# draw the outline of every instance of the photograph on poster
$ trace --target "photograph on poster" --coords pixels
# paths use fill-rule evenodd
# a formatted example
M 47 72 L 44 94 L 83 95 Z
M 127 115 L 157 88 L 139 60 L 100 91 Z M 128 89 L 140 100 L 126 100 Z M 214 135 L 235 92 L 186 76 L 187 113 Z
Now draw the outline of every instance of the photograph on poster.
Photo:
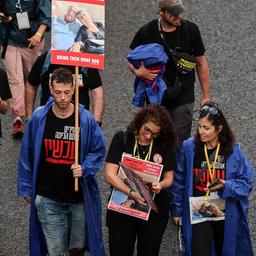
M 163 166 L 159 164 L 147 161 L 133 157 L 129 155 L 124 154 L 122 157 L 122 161 L 120 164 L 118 175 L 123 182 L 131 189 L 139 193 L 145 200 L 145 204 L 141 204 L 137 202 L 126 194 L 114 188 L 111 195 L 108 206 L 108 209 L 124 214 L 132 216 L 141 219 L 148 220 L 151 210 L 157 212 L 158 210 L 156 205 L 153 200 L 155 195 L 152 191 L 152 184 L 159 181 L 161 176 Z
M 199 197 L 191 197 L 189 198 L 190 210 L 190 216 L 191 224 L 196 224 L 201 222 L 210 221 L 216 221 L 225 219 L 225 200 L 222 199 L 218 197 L 219 196 L 213 193 L 213 195 L 209 196 L 207 200 L 206 200 L 205 196 Z
M 51 49 L 53 53 L 52 62 L 58 64 L 62 63 L 63 64 L 70 65 L 64 62 L 70 61 L 76 65 L 84 66 L 99 65 L 100 61 L 104 60 L 105 36 L 105 8 L 101 1 L 97 5 L 97 1 L 74 1 L 52 0 L 52 24 Z

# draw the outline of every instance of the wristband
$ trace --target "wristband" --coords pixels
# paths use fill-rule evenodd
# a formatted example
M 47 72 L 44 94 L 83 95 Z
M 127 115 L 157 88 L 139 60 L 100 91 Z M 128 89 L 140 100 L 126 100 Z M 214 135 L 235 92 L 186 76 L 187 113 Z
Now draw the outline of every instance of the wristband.
M 36 36 L 37 35 L 40 37 L 42 37 L 42 34 L 40 32 L 36 32 Z
M 128 196 L 130 199 L 131 197 L 131 193 L 136 191 L 132 190 L 134 189 L 130 189 Z

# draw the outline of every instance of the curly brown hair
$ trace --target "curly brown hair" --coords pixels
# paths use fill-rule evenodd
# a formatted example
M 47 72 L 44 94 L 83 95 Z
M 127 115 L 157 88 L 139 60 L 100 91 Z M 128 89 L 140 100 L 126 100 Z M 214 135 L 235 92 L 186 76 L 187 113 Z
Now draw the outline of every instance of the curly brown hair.
M 175 149 L 177 144 L 177 140 L 173 127 L 172 123 L 171 118 L 167 110 L 162 106 L 154 104 L 149 104 L 151 105 L 148 105 L 144 108 L 138 111 L 129 125 L 127 129 L 128 132 L 132 134 L 138 135 L 142 125 L 148 122 L 151 122 L 156 125 L 160 127 L 160 132 L 159 137 L 162 137 L 168 144 L 171 148 Z
M 199 120 L 202 118 L 206 117 L 216 129 L 221 125 L 224 126 L 219 134 L 219 141 L 221 145 L 221 150 L 223 155 L 226 160 L 228 156 L 232 151 L 233 146 L 235 142 L 235 138 L 233 133 L 228 123 L 225 118 L 223 113 L 218 107 L 216 103 L 212 102 L 206 102 L 202 107 L 200 111 Z M 195 136 L 196 154 L 200 154 L 203 150 L 203 144 L 204 144 L 201 140 L 200 135 L 198 130 L 198 128 Z M 211 113 L 208 111 L 203 111 L 205 106 L 215 109 L 216 113 Z

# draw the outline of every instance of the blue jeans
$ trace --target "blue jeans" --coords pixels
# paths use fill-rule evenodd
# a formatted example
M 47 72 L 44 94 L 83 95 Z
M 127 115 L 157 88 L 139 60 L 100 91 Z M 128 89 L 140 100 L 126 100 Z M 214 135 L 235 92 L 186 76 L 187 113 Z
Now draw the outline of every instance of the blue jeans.
M 85 248 L 86 242 L 86 223 L 84 207 L 83 203 L 76 204 L 68 203 L 60 203 L 43 196 L 37 195 L 35 201 L 35 206 L 37 210 L 39 220 L 41 224 L 44 235 L 46 240 L 48 252 L 48 256 L 66 255 L 70 249 L 77 248 Z

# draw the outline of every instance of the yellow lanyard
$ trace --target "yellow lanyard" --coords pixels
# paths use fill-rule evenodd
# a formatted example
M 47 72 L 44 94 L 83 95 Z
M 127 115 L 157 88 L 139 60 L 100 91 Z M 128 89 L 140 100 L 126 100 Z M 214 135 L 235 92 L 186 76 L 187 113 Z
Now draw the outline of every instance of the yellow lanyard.
M 135 143 L 133 151 L 133 156 L 137 157 L 137 158 L 141 159 L 139 152 L 138 143 L 137 139 L 135 139 Z M 153 139 L 150 144 L 150 146 L 146 156 L 144 160 L 149 161 L 149 158 L 150 160 L 153 144 Z M 136 152 L 137 150 L 137 154 L 136 156 Z
M 216 165 L 217 160 L 220 148 L 220 143 L 218 143 L 216 151 L 214 158 L 213 167 L 213 169 L 211 169 L 210 163 L 207 150 L 206 144 L 204 144 L 204 151 L 207 164 L 210 177 L 212 183 L 213 181 Z M 208 196 L 210 192 L 210 190 L 209 188 L 206 194 L 206 200 L 208 200 Z

